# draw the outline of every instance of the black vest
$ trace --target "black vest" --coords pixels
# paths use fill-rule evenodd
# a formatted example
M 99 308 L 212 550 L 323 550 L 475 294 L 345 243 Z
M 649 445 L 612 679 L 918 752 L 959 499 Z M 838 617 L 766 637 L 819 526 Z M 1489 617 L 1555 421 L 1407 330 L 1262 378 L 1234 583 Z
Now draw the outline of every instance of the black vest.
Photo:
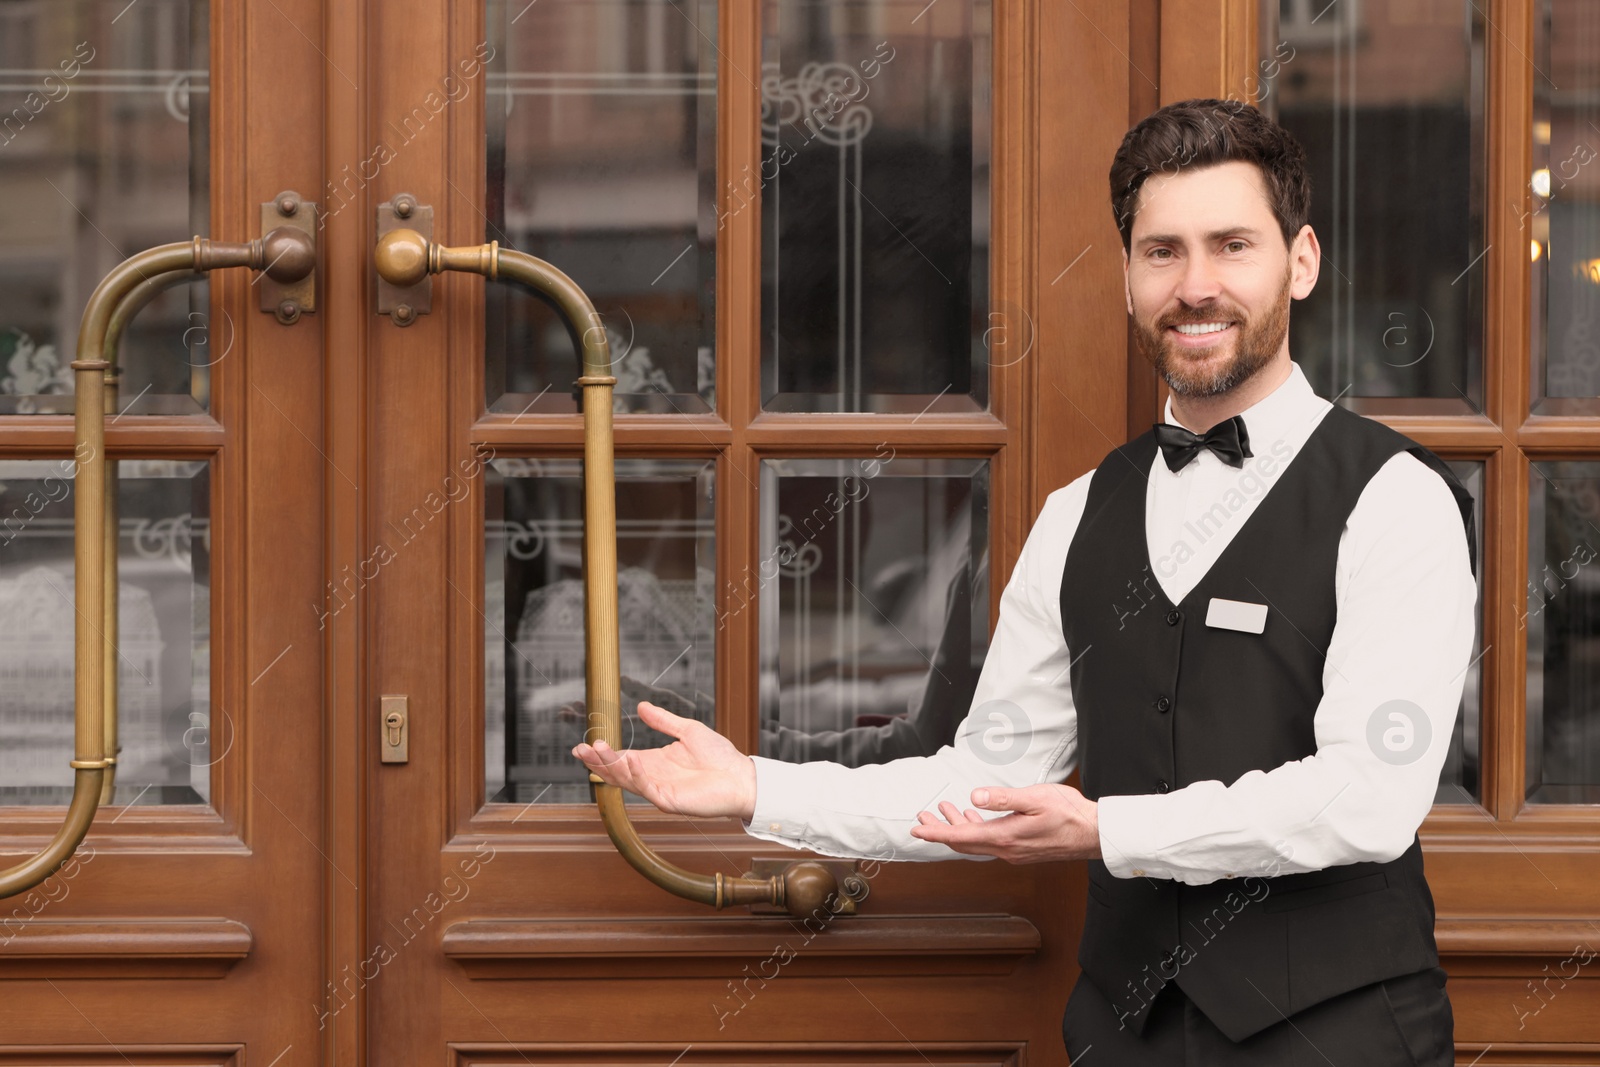
M 1336 620 L 1335 573 L 1340 535 L 1367 482 L 1395 454 L 1408 450 L 1440 474 L 1456 495 L 1473 559 L 1472 501 L 1451 471 L 1432 453 L 1383 425 L 1334 406 L 1326 415 L 1198 584 L 1176 605 L 1167 598 L 1152 573 L 1145 528 L 1147 477 L 1158 450 L 1151 432 L 1110 453 L 1092 477 L 1084 514 L 1066 558 L 1061 595 L 1064 636 L 1073 657 L 1069 680 L 1077 713 L 1082 792 L 1088 797 L 1164 792 L 1203 780 L 1232 783 L 1250 770 L 1268 770 L 1315 753 L 1314 714 L 1321 698 L 1324 661 Z M 1088 904 L 1078 963 L 1128 1024 L 1142 1033 L 1153 997 L 1170 979 L 1235 1042 L 1337 993 L 1437 965 L 1433 901 L 1424 876 L 1420 842 L 1415 838 L 1405 853 L 1389 863 L 1362 862 L 1284 876 L 1270 857 L 1255 869 L 1199 887 L 1164 879 L 1114 878 L 1100 859 L 1088 862 Z M 1208 627 L 1204 621 L 1211 598 L 1270 605 L 1262 634 Z

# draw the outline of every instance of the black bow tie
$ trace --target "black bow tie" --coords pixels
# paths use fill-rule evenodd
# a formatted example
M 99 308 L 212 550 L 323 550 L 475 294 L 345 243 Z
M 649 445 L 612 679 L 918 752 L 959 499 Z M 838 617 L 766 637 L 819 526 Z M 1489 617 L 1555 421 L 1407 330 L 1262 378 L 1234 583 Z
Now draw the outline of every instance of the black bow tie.
M 1180 470 L 1192 460 L 1201 449 L 1210 449 L 1225 463 L 1236 468 L 1242 468 L 1244 459 L 1254 456 L 1249 446 L 1248 434 L 1242 417 L 1237 415 L 1211 428 L 1205 435 L 1198 435 L 1181 426 L 1163 423 L 1154 424 L 1153 430 L 1169 469 L 1175 472 Z

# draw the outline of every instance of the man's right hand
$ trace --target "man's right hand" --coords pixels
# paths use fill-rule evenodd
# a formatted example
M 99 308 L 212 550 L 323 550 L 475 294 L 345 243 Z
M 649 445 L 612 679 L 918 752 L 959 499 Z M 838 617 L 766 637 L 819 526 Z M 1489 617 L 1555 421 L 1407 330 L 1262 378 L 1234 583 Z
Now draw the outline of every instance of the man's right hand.
M 603 741 L 577 744 L 571 752 L 605 782 L 638 794 L 664 812 L 701 817 L 737 817 L 748 823 L 754 812 L 756 788 L 754 763 L 720 734 L 697 720 L 678 716 L 646 701 L 638 705 L 639 716 L 646 725 L 677 740 L 664 748 L 616 751 Z

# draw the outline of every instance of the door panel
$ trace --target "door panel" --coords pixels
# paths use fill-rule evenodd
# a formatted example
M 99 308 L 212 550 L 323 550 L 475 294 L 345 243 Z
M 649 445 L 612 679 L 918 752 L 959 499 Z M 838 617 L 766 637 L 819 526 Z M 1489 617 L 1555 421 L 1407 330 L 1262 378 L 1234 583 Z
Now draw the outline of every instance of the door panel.
M 983 546 L 1034 506 L 1015 497 L 1023 414 L 1014 391 L 1028 361 L 997 360 L 985 347 L 989 288 L 1020 308 L 1014 277 L 989 265 L 990 219 L 954 226 L 967 266 L 958 311 L 960 381 L 906 379 L 920 339 L 892 350 L 870 334 L 844 354 L 852 387 L 796 381 L 790 395 L 833 396 L 826 415 L 763 409 L 762 252 L 772 187 L 739 186 L 776 147 L 752 135 L 763 107 L 761 33 L 753 5 L 709 6 L 496 4 L 452 8 L 451 34 L 419 40 L 405 26 L 444 24 L 438 4 L 381 23 L 375 130 L 395 131 L 420 91 L 491 42 L 485 80 L 465 80 L 454 102 L 401 146 L 369 190 L 375 203 L 408 192 L 433 209 L 434 239 L 451 246 L 494 241 L 548 258 L 592 292 L 617 356 L 616 432 L 625 693 L 655 692 L 758 752 L 765 734 L 798 738 L 797 759 L 833 726 L 884 734 L 922 688 L 947 629 L 982 651 L 991 605 Z M 372 633 L 363 714 L 371 724 L 383 694 L 406 694 L 411 706 L 410 761 L 380 766 L 370 754 L 371 952 L 388 960 L 363 990 L 377 1059 L 448 1047 L 474 1062 L 708 1060 L 895 1062 L 924 1053 L 986 1063 L 1055 1055 L 1069 972 L 1061 963 L 1072 910 L 1059 907 L 1058 872 L 962 864 L 868 866 L 862 915 L 834 919 L 820 935 L 783 916 L 721 913 L 671 897 L 633 872 L 609 846 L 569 747 L 580 735 L 579 421 L 570 384 L 579 372 L 573 339 L 547 307 L 499 283 L 451 273 L 434 278 L 430 312 L 405 328 L 374 318 L 367 412 L 374 457 L 367 551 L 390 558 L 364 592 Z M 915 21 L 920 5 L 839 5 L 844 35 L 794 19 L 786 31 L 823 52 L 886 39 L 907 46 L 871 80 L 885 138 L 896 138 L 893 116 L 960 96 L 990 56 L 966 6 Z M 642 833 L 673 864 L 732 875 L 797 854 L 747 837 L 732 826 L 633 811 Z M 902 242 L 893 226 L 931 207 L 894 199 L 894 181 L 880 179 L 850 210 L 887 212 L 853 255 L 898 273 L 912 259 L 945 291 L 916 245 L 937 241 L 937 225 Z M 829 556 L 806 614 L 795 575 L 767 588 L 755 578 L 787 519 Z M 863 308 L 913 315 L 902 291 L 844 273 L 813 249 L 783 263 L 787 278 L 847 291 L 866 284 Z M 832 482 L 870 468 L 874 510 L 801 526 Z M 987 68 L 962 120 L 923 117 L 972 168 L 974 107 L 992 107 Z M 1020 157 L 983 163 L 1014 197 Z M 448 494 L 444 483 L 478 458 L 484 476 Z M 946 599 L 963 562 L 970 577 L 959 612 Z M 955 83 L 948 94 L 928 88 L 943 54 Z M 855 145 L 815 148 L 854 167 Z M 995 33 L 1012 40 L 1021 24 L 998 16 Z M 903 279 L 899 287 L 924 300 L 936 289 Z M 823 329 L 797 315 L 796 339 Z M 780 180 L 823 187 L 797 169 Z
M 25 1045 L 92 1062 L 232 1062 L 246 1045 L 272 1056 L 315 1046 L 320 920 L 314 900 L 325 877 L 316 839 L 321 817 L 320 658 L 315 609 L 322 586 L 321 344 L 313 315 L 289 327 L 260 312 L 248 272 L 226 272 L 168 292 L 136 319 L 125 340 L 120 403 L 106 426 L 107 455 L 121 467 L 119 680 L 123 754 L 118 786 L 74 860 L 33 891 L 0 902 L 0 1059 L 40 1063 Z M 11 527 L 0 552 L 8 695 L 0 720 L 7 757 L 0 831 L 7 864 L 38 847 L 62 820 L 61 788 L 70 782 L 71 562 L 72 406 L 60 379 L 85 301 L 102 275 L 133 252 L 196 234 L 237 242 L 260 236 L 261 204 L 287 188 L 317 191 L 316 132 L 320 126 L 319 56 L 287 44 L 285 19 L 316 24 L 315 5 L 291 2 L 250 12 L 186 2 L 40 4 L 0 3 L 8 125 L 0 165 L 6 207 L 0 222 L 8 378 L 0 438 Z M 308 1007 L 269 1013 L 254 1010 L 267 1001 Z

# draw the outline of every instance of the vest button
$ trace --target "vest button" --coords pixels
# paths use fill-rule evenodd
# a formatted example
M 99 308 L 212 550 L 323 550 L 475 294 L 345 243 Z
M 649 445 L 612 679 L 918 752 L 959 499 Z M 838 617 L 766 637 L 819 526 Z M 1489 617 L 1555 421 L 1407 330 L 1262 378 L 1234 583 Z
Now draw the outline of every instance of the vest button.
M 1163 970 L 1172 968 L 1177 961 L 1177 957 L 1174 953 L 1169 951 L 1163 955 L 1160 961 L 1160 965 Z
M 1181 612 L 1175 608 L 1167 612 L 1165 616 L 1165 621 L 1170 625 L 1176 625 L 1181 619 Z
M 1170 791 L 1171 787 L 1169 783 L 1164 779 L 1158 779 L 1156 786 L 1157 792 L 1164 794 Z
M 1162 696 L 1155 701 L 1154 706 L 1159 712 L 1165 712 L 1169 711 L 1171 704 L 1170 700 L 1166 696 Z

